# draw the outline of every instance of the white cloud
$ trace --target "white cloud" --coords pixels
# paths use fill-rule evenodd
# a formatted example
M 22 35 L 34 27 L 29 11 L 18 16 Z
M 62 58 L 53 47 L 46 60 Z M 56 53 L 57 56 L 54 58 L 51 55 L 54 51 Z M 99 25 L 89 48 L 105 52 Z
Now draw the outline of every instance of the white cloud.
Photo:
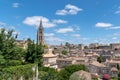
M 0 22 L 0 27 L 7 29 L 11 29 L 15 30 L 15 26 L 13 26 L 3 22 Z
M 68 11 L 66 10 L 57 10 L 56 13 L 56 15 L 67 15 L 68 13 Z
M 120 33 L 115 33 L 112 35 L 116 36 L 120 36 Z
M 49 21 L 49 19 L 45 17 L 41 16 L 32 16 L 30 17 L 26 17 L 24 21 L 23 22 L 23 23 L 28 25 L 31 26 L 37 26 L 38 27 L 40 23 L 40 19 L 42 19 L 43 25 L 45 28 L 55 27 L 57 25 Z
M 13 2 L 12 7 L 17 8 L 18 8 L 20 4 L 18 3 L 14 3 Z
M 113 24 L 109 23 L 108 23 L 99 22 L 95 24 L 96 27 L 105 28 L 105 30 L 116 29 L 120 29 L 120 26 L 113 26 Z
M 6 23 L 2 22 L 0 22 L 0 26 L 6 26 Z
M 82 11 L 82 9 L 77 7 L 78 6 L 76 6 L 69 4 L 64 7 L 66 8 L 64 9 L 69 10 L 69 14 L 76 14 L 80 11 Z
M 76 37 L 80 37 L 80 34 L 73 34 L 70 36 Z
M 63 42 L 64 40 L 57 37 L 47 37 L 46 40 L 52 42 L 61 42 L 59 41 Z
M 67 23 L 67 21 L 59 19 L 58 20 L 56 19 L 52 21 L 54 22 L 52 23 L 61 24 Z
M 84 10 L 74 5 L 68 4 L 67 4 L 64 9 L 60 10 L 58 10 L 56 11 L 56 15 L 74 15 L 78 13 L 78 12 Z
M 116 14 L 120 14 L 120 10 L 119 10 L 114 13 Z
M 15 26 L 10 26 L 11 29 L 15 30 Z
M 66 27 L 68 28 L 61 28 L 55 31 L 58 33 L 65 33 L 70 32 L 74 32 L 74 29 L 70 27 Z
M 107 30 L 110 29 L 120 29 L 120 26 L 114 26 L 116 27 L 111 27 L 107 28 Z
M 18 34 L 19 36 L 20 32 L 19 32 L 15 30 L 14 30 L 12 34 L 14 35 Z M 5 34 L 8 34 L 9 29 L 5 29 Z M 1 30 L 3 28 L 1 27 L 0 27 Z
M 89 38 L 88 38 L 83 37 L 83 38 L 80 39 L 84 40 L 89 40 Z
M 95 39 L 92 41 L 100 43 L 101 44 L 105 44 L 109 42 L 106 38 L 99 38 Z
M 99 43 L 99 40 L 93 40 L 94 43 Z
M 120 5 L 115 13 L 116 14 L 120 14 Z
M 111 38 L 114 40 L 115 40 L 118 38 L 116 37 Z
M 46 40 L 46 42 L 50 45 L 57 45 L 63 42 L 64 42 L 66 41 L 58 37 L 52 36 L 51 37 L 47 37 Z
M 3 22 L 0 22 L 0 30 L 2 28 L 6 29 L 5 30 L 6 35 L 8 32 L 8 30 L 13 30 L 13 33 L 11 34 L 16 35 L 16 34 L 20 35 L 20 32 L 15 29 L 15 26 L 13 26 Z
M 15 31 L 12 33 L 16 35 L 17 33 L 19 36 L 20 32 L 16 31 Z
M 95 24 L 96 27 L 107 28 L 107 27 L 111 27 L 113 25 L 111 23 L 107 23 L 99 22 Z
M 46 37 L 50 37 L 56 35 L 53 33 L 46 33 L 44 34 Z
M 96 27 L 105 28 L 105 30 L 116 29 L 120 29 L 120 26 L 113 26 L 113 24 L 109 23 L 108 23 L 99 22 L 95 24 Z

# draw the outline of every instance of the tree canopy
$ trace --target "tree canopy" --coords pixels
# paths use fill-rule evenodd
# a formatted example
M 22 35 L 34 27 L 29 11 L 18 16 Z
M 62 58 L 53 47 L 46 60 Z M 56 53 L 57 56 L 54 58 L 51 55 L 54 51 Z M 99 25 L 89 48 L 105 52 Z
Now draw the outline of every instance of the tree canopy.
M 28 42 L 28 47 L 25 54 L 25 61 L 29 63 L 36 63 L 40 66 L 41 66 L 43 62 L 43 58 L 42 55 L 44 52 L 44 47 L 42 45 L 38 45 L 34 43 L 35 42 L 29 39 L 27 40 Z
M 44 67 L 40 67 L 39 70 L 40 71 L 39 74 L 39 79 L 44 80 L 60 80 L 59 77 L 57 70 L 53 69 L 55 68 Z
M 97 60 L 100 64 L 103 60 L 103 57 L 100 55 L 97 59 Z
M 68 52 L 66 50 L 62 50 L 62 53 L 63 55 L 67 55 Z
M 64 68 L 59 72 L 60 80 L 69 80 L 70 75 L 75 72 L 81 70 L 82 70 L 86 71 L 87 69 L 84 65 L 80 64 L 78 65 L 71 65 L 67 66 Z
M 3 28 L 1 29 L 0 30 L 0 42 L 1 40 L 0 45 L 0 54 L 3 55 L 4 59 L 9 60 L 21 60 L 22 57 L 24 52 L 24 49 L 19 47 L 15 44 L 15 40 L 17 39 L 17 34 L 15 35 L 13 35 L 14 30 L 6 30 Z

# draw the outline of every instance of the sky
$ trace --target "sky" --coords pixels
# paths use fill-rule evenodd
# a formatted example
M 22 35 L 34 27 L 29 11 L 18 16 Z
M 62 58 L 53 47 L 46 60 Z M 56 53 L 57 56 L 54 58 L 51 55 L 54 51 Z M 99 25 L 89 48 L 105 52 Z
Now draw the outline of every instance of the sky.
M 116 43 L 120 42 L 120 0 L 0 0 L 0 28 L 6 28 L 7 30 L 12 29 L 14 29 L 14 34 L 18 34 L 18 40 L 27 40 L 25 39 L 30 38 L 35 41 L 36 41 L 36 37 L 37 29 L 39 25 L 40 21 L 40 19 L 42 19 L 44 30 L 45 42 L 50 45 L 54 45 L 63 43 L 68 42 L 74 44 L 83 44 L 98 43 L 103 44 Z

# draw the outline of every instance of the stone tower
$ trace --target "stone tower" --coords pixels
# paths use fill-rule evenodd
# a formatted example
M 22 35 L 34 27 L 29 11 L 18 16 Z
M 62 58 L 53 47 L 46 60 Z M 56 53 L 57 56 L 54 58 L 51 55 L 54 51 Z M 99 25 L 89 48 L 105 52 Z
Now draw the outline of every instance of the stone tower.
M 40 24 L 37 31 L 37 44 L 39 44 L 44 45 L 45 44 L 44 37 L 44 29 L 42 24 L 42 20 L 40 20 Z

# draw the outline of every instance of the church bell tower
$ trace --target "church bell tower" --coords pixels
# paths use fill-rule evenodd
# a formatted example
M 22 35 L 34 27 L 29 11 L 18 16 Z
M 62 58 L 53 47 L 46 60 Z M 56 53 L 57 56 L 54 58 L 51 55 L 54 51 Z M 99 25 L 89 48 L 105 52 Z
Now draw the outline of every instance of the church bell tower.
M 40 22 L 37 32 L 37 44 L 40 45 L 40 44 L 43 45 L 45 44 L 44 37 L 44 29 L 42 24 L 42 20 L 41 18 Z

